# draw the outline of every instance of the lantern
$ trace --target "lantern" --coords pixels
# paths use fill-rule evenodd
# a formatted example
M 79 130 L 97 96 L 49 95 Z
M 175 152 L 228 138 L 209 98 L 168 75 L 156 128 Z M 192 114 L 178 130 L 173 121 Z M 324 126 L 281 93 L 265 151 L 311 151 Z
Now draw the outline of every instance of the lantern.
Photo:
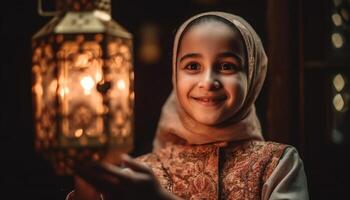
M 114 163 L 121 152 L 129 152 L 133 145 L 133 106 L 134 102 L 133 81 L 132 35 L 111 18 L 111 6 L 109 0 L 57 0 L 56 8 L 59 12 L 55 13 L 53 19 L 37 32 L 32 39 L 32 87 L 35 130 L 35 144 L 36 150 L 52 162 L 55 172 L 60 175 L 72 175 L 75 163 L 89 160 L 107 160 Z M 46 14 L 40 7 L 39 13 Z

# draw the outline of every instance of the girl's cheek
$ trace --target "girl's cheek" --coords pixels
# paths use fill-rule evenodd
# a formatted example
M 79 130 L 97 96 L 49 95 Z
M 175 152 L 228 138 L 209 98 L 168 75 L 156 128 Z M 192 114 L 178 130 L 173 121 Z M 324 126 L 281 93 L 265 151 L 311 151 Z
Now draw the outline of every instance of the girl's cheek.
M 190 86 L 191 88 L 192 83 L 191 79 L 190 79 L 182 76 L 177 79 L 177 85 L 178 95 L 185 96 L 189 91 Z
M 226 89 L 230 89 L 234 88 L 239 87 L 239 86 L 241 83 L 241 81 L 239 77 L 235 76 L 230 76 L 232 77 L 226 77 L 221 80 L 221 81 L 223 85 Z
M 231 86 L 244 91 L 244 93 L 246 93 L 247 87 L 247 75 L 246 77 L 245 73 L 240 73 L 236 74 L 232 77 L 227 79 L 226 82 L 227 80 L 227 85 L 231 85 Z
M 196 83 L 198 78 L 195 77 L 197 76 L 185 74 L 179 74 L 178 78 L 177 79 L 177 84 L 179 88 L 179 86 L 182 87 L 189 87 L 194 84 Z
M 232 77 L 228 77 L 228 78 L 223 80 L 223 84 L 225 88 L 226 91 L 237 100 L 239 101 L 245 98 L 245 97 L 247 93 L 247 80 L 244 76 L 238 75 L 236 75 Z

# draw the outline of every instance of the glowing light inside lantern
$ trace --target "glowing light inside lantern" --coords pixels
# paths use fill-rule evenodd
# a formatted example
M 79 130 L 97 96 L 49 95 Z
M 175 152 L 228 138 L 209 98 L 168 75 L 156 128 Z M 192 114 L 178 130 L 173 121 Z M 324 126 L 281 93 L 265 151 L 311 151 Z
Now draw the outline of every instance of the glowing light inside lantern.
M 95 83 L 92 77 L 90 76 L 86 76 L 82 78 L 80 82 L 80 83 L 84 90 L 84 94 L 86 95 L 90 95 L 93 88 L 95 84 Z
M 81 68 L 83 68 L 88 67 L 89 59 L 89 55 L 87 54 L 81 54 L 77 56 L 75 62 L 75 66 Z
M 74 134 L 76 136 L 74 137 L 78 137 L 77 138 L 82 136 L 83 132 L 83 129 L 77 129 Z
M 59 95 L 62 97 L 66 97 L 64 96 L 70 92 L 70 91 L 68 87 L 67 86 L 63 86 L 60 90 L 59 88 Z
M 56 79 L 52 81 L 49 86 L 49 90 L 54 93 L 55 91 L 56 93 L 57 87 L 57 80 Z
M 98 82 L 102 80 L 102 76 L 101 72 L 96 72 L 95 77 L 96 82 Z
M 124 80 L 122 79 L 120 79 L 117 83 L 117 88 L 120 90 L 125 90 L 126 86 L 126 84 Z

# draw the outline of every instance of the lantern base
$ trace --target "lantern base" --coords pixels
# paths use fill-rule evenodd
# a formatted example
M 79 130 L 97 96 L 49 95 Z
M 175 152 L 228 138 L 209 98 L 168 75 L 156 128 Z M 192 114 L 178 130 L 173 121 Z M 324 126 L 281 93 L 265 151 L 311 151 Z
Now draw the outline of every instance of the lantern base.
M 64 148 L 57 149 L 44 153 L 44 157 L 50 161 L 53 166 L 56 175 L 63 176 L 69 176 L 74 175 L 74 168 L 79 164 L 91 161 L 98 161 L 105 162 L 117 165 L 120 163 L 120 155 L 124 153 L 130 153 L 133 148 L 133 141 L 131 137 L 122 144 L 112 146 L 94 147 L 86 147 Z

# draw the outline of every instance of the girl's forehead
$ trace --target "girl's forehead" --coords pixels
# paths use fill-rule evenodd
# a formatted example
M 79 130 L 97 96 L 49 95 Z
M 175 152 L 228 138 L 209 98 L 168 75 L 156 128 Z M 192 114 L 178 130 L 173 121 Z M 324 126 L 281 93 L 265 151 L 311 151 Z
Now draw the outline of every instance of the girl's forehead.
M 243 37 L 241 35 L 239 31 L 233 24 L 229 25 L 225 23 L 220 21 L 216 21 L 212 20 L 213 21 L 207 21 L 196 24 L 189 27 L 188 28 L 183 34 L 179 42 L 180 44 L 186 42 L 186 43 L 190 42 L 194 40 L 203 40 L 204 43 L 207 39 L 227 40 L 231 40 L 231 42 L 234 41 L 240 43 L 244 43 Z
M 229 26 L 229 25 L 219 21 L 210 21 L 206 22 L 203 22 L 199 24 L 194 25 L 191 27 L 189 27 L 189 29 L 187 32 L 187 34 L 198 35 L 196 36 L 206 35 L 221 36 L 219 35 L 225 36 L 230 35 L 234 36 L 239 34 L 239 31 L 232 25 L 233 26 Z
M 204 22 L 200 24 L 197 24 L 189 28 L 182 36 L 180 43 L 179 50 L 183 50 L 188 51 L 199 49 L 202 47 L 204 48 L 211 47 L 223 48 L 228 49 L 234 51 L 241 51 L 242 48 L 244 48 L 244 42 L 238 30 L 222 22 L 211 21 L 209 22 Z

